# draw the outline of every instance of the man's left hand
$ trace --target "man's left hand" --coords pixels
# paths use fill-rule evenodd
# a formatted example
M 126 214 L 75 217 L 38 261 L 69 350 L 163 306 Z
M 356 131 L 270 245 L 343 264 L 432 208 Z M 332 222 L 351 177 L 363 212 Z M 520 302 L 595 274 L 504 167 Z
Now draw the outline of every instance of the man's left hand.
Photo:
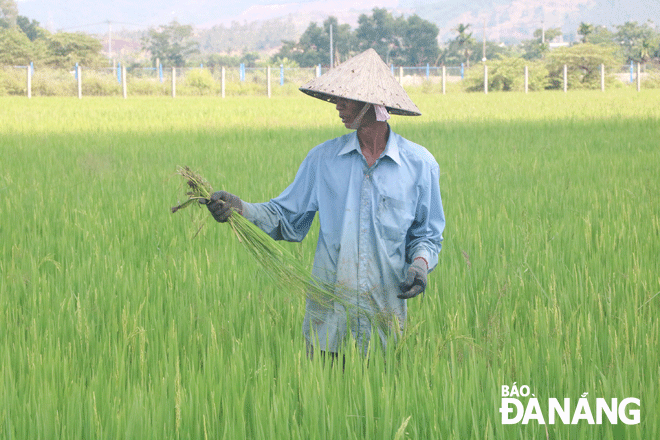
M 425 291 L 427 283 L 428 265 L 424 258 L 416 258 L 408 269 L 407 277 L 405 281 L 399 285 L 402 293 L 398 295 L 398 298 L 403 299 L 410 299 Z

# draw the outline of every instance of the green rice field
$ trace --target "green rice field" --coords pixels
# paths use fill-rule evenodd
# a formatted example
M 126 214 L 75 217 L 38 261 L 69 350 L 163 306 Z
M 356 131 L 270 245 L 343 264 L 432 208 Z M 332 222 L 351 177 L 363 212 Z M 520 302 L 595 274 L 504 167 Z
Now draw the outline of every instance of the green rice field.
M 332 105 L 302 95 L 273 98 L 0 98 L 0 439 L 607 439 L 660 439 L 660 91 L 602 91 L 431 95 L 410 93 L 424 116 L 391 118 L 392 129 L 431 150 L 440 165 L 442 194 L 447 223 L 438 266 L 430 275 L 426 296 L 409 301 L 409 318 L 404 336 L 384 353 L 375 345 L 367 358 L 354 349 L 347 349 L 345 370 L 307 358 L 302 331 L 304 297 L 279 289 L 227 228 L 196 207 L 174 214 L 169 210 L 185 196 L 176 166 L 191 166 L 219 189 L 226 189 L 253 203 L 277 196 L 290 182 L 309 149 L 327 139 L 346 133 Z M 525 409 L 525 420 L 504 424 L 503 400 L 525 385 L 529 393 L 516 399 Z M 311 269 L 319 224 L 302 243 L 284 246 Z M 567 419 L 549 420 L 551 399 L 571 399 Z M 615 407 L 609 416 L 598 410 L 600 401 Z M 630 397 L 638 404 L 622 405 Z

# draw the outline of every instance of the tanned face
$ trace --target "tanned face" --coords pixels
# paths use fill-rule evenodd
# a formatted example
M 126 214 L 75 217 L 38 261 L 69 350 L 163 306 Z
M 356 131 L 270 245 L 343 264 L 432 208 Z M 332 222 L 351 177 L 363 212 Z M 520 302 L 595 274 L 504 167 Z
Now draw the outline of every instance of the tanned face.
M 343 124 L 350 129 L 353 123 L 362 109 L 365 104 L 358 101 L 344 99 L 339 99 L 336 104 L 336 109 L 338 112 Z

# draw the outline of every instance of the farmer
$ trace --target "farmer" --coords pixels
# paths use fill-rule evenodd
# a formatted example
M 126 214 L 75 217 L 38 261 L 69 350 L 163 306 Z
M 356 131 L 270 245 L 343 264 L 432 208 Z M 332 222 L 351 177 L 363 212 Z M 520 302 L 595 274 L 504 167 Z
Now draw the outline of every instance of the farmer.
M 292 183 L 277 197 L 265 203 L 247 203 L 235 195 L 222 191 L 214 193 L 207 205 L 216 220 L 224 223 L 235 210 L 276 240 L 301 241 L 306 236 L 317 211 L 320 219 L 320 230 L 312 272 L 314 277 L 335 286 L 346 302 L 307 300 L 303 330 L 310 358 L 316 349 L 336 357 L 349 332 L 360 348 L 365 349 L 375 328 L 384 346 L 389 333 L 403 330 L 407 312 L 406 301 L 423 293 L 427 285 L 427 275 L 437 264 L 445 223 L 439 186 L 439 169 L 436 160 L 426 149 L 397 135 L 388 124 L 389 114 L 414 115 L 421 114 L 375 51 L 370 49 L 304 85 L 299 90 L 314 97 L 334 103 L 344 126 L 355 131 L 325 142 L 312 149 L 302 163 Z

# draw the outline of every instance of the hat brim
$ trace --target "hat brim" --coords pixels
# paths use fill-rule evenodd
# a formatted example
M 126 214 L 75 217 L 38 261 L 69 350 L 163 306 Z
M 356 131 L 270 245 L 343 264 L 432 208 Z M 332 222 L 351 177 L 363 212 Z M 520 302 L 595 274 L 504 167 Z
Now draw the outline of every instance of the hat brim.
M 382 103 L 374 102 L 370 102 L 360 98 L 359 97 L 339 96 L 328 93 L 307 89 L 300 87 L 299 90 L 304 93 L 315 98 L 335 104 L 341 99 L 348 99 L 367 103 L 377 105 L 383 105 Z M 416 111 L 403 109 L 384 105 L 388 112 L 389 113 L 394 115 L 411 116 L 421 116 L 421 112 L 418 110 Z
M 340 99 L 347 99 L 371 104 L 384 106 L 390 114 L 409 116 L 419 116 L 421 113 L 391 72 L 390 68 L 385 64 L 375 50 L 370 49 L 348 60 L 318 77 L 311 80 L 298 89 L 304 93 L 323 101 L 335 103 Z

